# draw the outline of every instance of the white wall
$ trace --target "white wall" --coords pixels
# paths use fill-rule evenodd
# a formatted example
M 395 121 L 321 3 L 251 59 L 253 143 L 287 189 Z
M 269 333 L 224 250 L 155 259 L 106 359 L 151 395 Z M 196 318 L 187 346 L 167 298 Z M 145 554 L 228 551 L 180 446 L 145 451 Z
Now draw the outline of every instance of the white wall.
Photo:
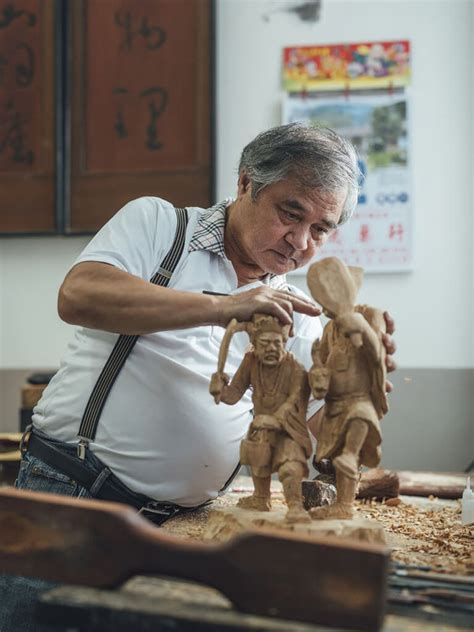
M 239 152 L 244 144 L 260 131 L 280 122 L 281 89 L 280 84 L 281 49 L 285 46 L 379 39 L 411 39 L 413 52 L 412 121 L 412 153 L 414 169 L 416 218 L 416 269 L 410 274 L 368 275 L 362 294 L 362 300 L 390 309 L 397 321 L 398 361 L 404 367 L 469 367 L 474 365 L 472 342 L 472 262 L 472 176 L 473 112 L 472 69 L 473 49 L 472 2 L 468 0 L 383 1 L 323 0 L 321 19 L 317 24 L 301 22 L 295 14 L 273 12 L 266 23 L 261 15 L 290 5 L 293 0 L 217 0 L 217 188 L 219 198 L 234 193 Z M 56 315 L 56 291 L 65 272 L 88 239 L 84 238 L 17 238 L 0 240 L 0 287 L 2 299 L 0 314 L 0 368 L 56 366 L 70 336 L 70 328 L 60 323 Z
M 286 46 L 396 39 L 411 39 L 413 53 L 412 108 L 412 155 L 416 220 L 416 269 L 410 274 L 368 275 L 361 293 L 362 300 L 389 309 L 397 320 L 398 364 L 407 367 L 466 367 L 474 365 L 472 346 L 472 211 L 472 121 L 473 101 L 471 84 L 473 51 L 472 2 L 468 0 L 410 1 L 350 1 L 324 0 L 319 23 L 304 23 L 295 15 L 282 12 L 271 13 L 269 22 L 264 22 L 261 16 L 275 8 L 287 7 L 290 2 L 255 2 L 251 0 L 220 0 L 218 17 L 218 150 L 220 158 L 218 165 L 219 196 L 223 196 L 235 186 L 235 171 L 241 146 L 262 129 L 280 123 L 281 86 L 280 81 L 281 49 Z
M 57 315 L 56 306 L 58 289 L 69 267 L 88 241 L 88 238 L 46 237 L 48 238 L 7 238 L 0 241 L 0 284 L 3 283 L 2 300 L 2 307 L 0 311 L 0 347 L 3 351 L 0 368 L 56 368 L 71 336 L 72 328 L 61 321 Z

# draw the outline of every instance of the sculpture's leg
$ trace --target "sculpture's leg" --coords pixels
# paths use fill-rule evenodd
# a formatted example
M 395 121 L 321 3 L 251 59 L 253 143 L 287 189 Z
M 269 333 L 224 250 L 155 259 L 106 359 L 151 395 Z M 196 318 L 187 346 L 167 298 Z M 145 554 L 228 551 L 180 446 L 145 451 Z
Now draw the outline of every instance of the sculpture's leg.
M 337 499 L 334 504 L 315 508 L 310 510 L 311 518 L 316 519 L 349 519 L 353 517 L 354 513 L 354 508 L 353 503 L 356 493 L 357 481 L 347 476 L 338 470 L 336 474 Z
M 278 472 L 279 478 L 282 483 L 286 502 L 288 507 L 288 511 L 286 515 L 287 522 L 293 523 L 310 522 L 310 518 L 308 513 L 303 507 L 303 502 L 301 481 L 304 475 L 304 465 L 297 461 L 287 461 L 279 468 Z
M 350 422 L 346 433 L 344 447 L 341 454 L 333 460 L 333 464 L 337 472 L 340 472 L 347 477 L 357 481 L 358 479 L 359 455 L 368 433 L 368 423 L 361 419 L 353 419 Z
M 239 499 L 237 504 L 239 507 L 261 511 L 271 511 L 271 500 L 270 491 L 271 477 L 270 475 L 263 477 L 257 476 L 252 472 L 252 477 L 254 485 L 254 493 L 250 496 Z

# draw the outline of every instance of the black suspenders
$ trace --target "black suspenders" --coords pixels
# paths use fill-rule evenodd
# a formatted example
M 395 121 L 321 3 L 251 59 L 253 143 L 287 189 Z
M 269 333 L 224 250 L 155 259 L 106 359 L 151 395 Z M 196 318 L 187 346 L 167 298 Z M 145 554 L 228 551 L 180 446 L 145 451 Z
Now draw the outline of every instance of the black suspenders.
M 94 441 L 101 413 L 115 381 L 139 337 L 138 335 L 120 335 L 96 383 L 88 401 L 82 418 L 78 434 L 79 440 L 77 451 L 79 458 L 84 459 L 89 442 Z M 188 218 L 187 210 L 183 208 L 175 208 L 177 216 L 177 226 L 173 244 L 163 260 L 160 267 L 150 282 L 157 285 L 165 287 L 169 284 L 170 279 L 183 252 Z

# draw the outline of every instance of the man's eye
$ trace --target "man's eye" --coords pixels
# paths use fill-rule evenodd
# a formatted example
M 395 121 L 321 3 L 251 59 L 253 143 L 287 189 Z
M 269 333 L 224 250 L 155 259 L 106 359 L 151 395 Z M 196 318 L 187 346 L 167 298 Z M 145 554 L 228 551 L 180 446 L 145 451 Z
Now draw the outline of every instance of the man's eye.
M 323 226 L 316 226 L 312 228 L 312 232 L 314 236 L 321 237 L 322 235 L 326 235 L 329 234 L 329 229 Z
M 294 222 L 299 220 L 299 216 L 291 212 L 290 212 L 283 209 L 281 211 L 285 217 L 287 219 Z

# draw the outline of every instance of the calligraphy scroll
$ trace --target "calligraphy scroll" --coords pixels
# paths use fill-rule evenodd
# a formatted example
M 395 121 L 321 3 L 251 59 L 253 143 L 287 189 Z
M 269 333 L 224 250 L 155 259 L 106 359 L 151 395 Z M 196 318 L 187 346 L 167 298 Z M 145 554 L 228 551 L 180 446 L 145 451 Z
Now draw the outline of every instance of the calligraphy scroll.
M 55 99 L 54 80 L 54 58 L 55 50 L 54 21 L 55 3 L 51 0 L 11 0 L 0 5 L 0 233 L 21 233 L 52 232 L 55 228 L 55 162 L 54 103 Z
M 210 159 L 210 31 L 211 3 L 207 0 L 80 0 L 72 5 L 72 46 L 73 82 L 71 98 L 72 143 L 71 147 L 70 232 L 95 230 L 125 203 L 136 196 L 155 195 L 167 199 L 176 205 L 209 205 L 211 178 L 209 163 Z

